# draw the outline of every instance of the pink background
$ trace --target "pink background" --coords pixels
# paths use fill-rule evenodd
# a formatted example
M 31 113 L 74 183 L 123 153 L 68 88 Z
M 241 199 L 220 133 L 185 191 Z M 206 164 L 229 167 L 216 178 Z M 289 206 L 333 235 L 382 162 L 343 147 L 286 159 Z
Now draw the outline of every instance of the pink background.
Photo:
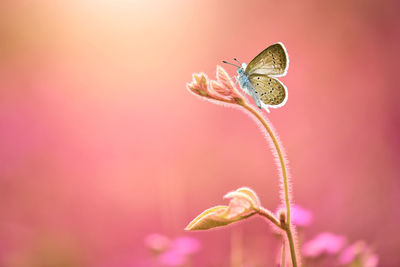
M 185 87 L 193 72 L 205 71 L 213 79 L 217 63 L 236 57 L 246 63 L 267 46 L 279 41 L 286 45 L 290 58 L 289 74 L 281 80 L 288 86 L 289 98 L 285 107 L 271 112 L 268 117 L 278 131 L 290 161 L 295 202 L 313 212 L 315 221 L 304 233 L 306 240 L 323 231 L 346 235 L 350 243 L 362 239 L 373 245 L 380 257 L 380 266 L 400 266 L 400 235 L 398 231 L 400 220 L 399 137 L 400 117 L 399 47 L 400 31 L 399 2 L 394 0 L 284 1 L 125 1 L 121 0 L 31 1 L 5 0 L 0 6 L 0 266 L 88 266 L 111 267 L 140 266 L 149 256 L 143 241 L 148 234 L 156 232 L 172 237 L 183 235 L 186 224 L 204 209 L 227 202 L 221 198 L 226 192 L 248 185 L 258 193 L 264 206 L 273 210 L 279 205 L 277 171 L 269 149 L 256 124 L 242 112 L 201 101 L 189 94 Z M 245 262 L 250 266 L 263 266 L 274 261 L 280 243 L 262 219 L 253 218 L 238 225 L 215 231 L 185 234 L 199 239 L 204 247 L 193 259 L 193 266 L 228 266 L 231 232 L 242 232 Z M 226 66 L 232 76 L 235 68 Z

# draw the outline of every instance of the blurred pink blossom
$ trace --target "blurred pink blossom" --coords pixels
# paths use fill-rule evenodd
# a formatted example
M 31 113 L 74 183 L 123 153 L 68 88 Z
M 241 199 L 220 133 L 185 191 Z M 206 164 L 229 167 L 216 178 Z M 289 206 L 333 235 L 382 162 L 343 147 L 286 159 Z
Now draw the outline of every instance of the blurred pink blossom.
M 339 252 L 343 247 L 346 241 L 345 237 L 340 235 L 336 235 L 328 232 L 325 232 L 320 234 L 313 239 L 304 244 L 302 250 L 304 257 L 317 257 L 325 253 L 330 254 L 335 254 Z
M 196 253 L 200 248 L 200 243 L 197 239 L 189 237 L 178 237 L 172 241 L 171 248 L 170 250 L 173 250 L 183 255 L 190 255 Z
M 343 264 L 349 264 L 355 261 L 359 261 L 362 267 L 375 267 L 378 265 L 379 259 L 378 255 L 374 253 L 371 253 L 371 250 L 364 241 L 358 241 L 346 248 L 342 253 L 339 259 L 340 263 Z
M 145 238 L 145 245 L 151 250 L 156 253 L 160 253 L 165 251 L 169 248 L 170 244 L 170 240 L 165 236 L 161 234 L 154 233 L 149 235 Z
M 373 253 L 374 254 L 369 254 L 368 257 L 365 262 L 364 267 L 376 267 L 378 266 L 379 258 L 377 254 Z
M 160 255 L 159 258 L 159 262 L 164 265 L 169 266 L 178 266 L 183 265 L 186 261 L 186 255 L 179 253 L 179 251 L 173 250 L 168 250 Z
M 352 262 L 360 252 L 364 250 L 366 245 L 365 242 L 361 241 L 359 241 L 347 247 L 342 253 L 339 260 L 343 264 L 348 264 Z
M 303 227 L 308 226 L 311 224 L 313 216 L 312 215 L 311 211 L 308 210 L 298 205 L 292 205 L 291 210 L 291 216 L 292 214 L 291 221 L 292 223 L 297 226 L 301 226 Z
M 197 252 L 200 248 L 200 243 L 197 239 L 190 237 L 178 237 L 174 239 L 170 239 L 162 234 L 149 234 L 145 239 L 145 245 L 153 252 L 155 252 L 156 260 L 161 264 L 167 266 L 180 266 L 186 263 L 188 257 L 193 254 Z

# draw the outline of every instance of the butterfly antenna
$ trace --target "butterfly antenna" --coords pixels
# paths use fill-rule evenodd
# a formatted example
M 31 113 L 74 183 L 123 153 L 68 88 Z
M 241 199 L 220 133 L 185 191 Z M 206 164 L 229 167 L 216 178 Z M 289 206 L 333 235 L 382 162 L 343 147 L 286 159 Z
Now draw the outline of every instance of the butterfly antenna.
M 236 67 L 241 67 L 237 65 L 226 61 L 222 61 L 223 63 L 232 65 Z
M 239 65 L 241 65 L 240 61 L 239 61 L 235 58 L 233 58 L 235 61 L 239 63 Z

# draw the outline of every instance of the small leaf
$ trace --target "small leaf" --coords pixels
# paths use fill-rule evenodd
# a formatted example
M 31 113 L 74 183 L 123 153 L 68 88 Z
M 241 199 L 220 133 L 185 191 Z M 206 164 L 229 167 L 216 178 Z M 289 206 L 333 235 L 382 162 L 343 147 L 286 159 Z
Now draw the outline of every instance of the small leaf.
M 189 223 L 189 225 L 184 229 L 187 230 L 205 230 L 220 226 L 226 225 L 232 222 L 224 220 L 223 219 L 218 217 L 218 214 L 223 213 L 225 212 L 228 207 L 226 206 L 217 206 L 212 208 L 208 209 L 202 213 Z
M 254 207 L 258 209 L 261 207 L 260 201 L 256 193 L 251 189 L 246 187 L 243 187 L 236 190 L 238 192 L 243 193 L 247 195 L 252 199 Z
M 257 196 L 251 189 L 243 187 L 235 191 L 230 192 L 223 197 L 231 199 L 230 200 L 229 206 L 217 206 L 209 209 L 205 211 L 195 218 L 184 230 L 204 230 L 226 225 L 244 219 L 253 215 L 257 213 L 260 208 L 260 204 Z

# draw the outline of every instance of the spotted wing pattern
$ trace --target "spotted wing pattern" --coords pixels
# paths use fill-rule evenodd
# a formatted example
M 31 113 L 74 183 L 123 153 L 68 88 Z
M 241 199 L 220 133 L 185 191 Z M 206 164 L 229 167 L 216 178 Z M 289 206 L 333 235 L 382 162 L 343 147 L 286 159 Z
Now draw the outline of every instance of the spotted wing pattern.
M 270 77 L 266 75 L 258 74 L 253 74 L 248 77 L 259 99 L 265 104 L 273 107 L 277 107 L 283 105 L 286 100 L 287 96 L 287 91 L 284 85 L 277 79 Z
M 254 58 L 248 65 L 245 70 L 245 74 L 248 76 L 252 74 L 264 74 L 277 77 L 285 75 L 288 67 L 288 57 L 285 49 L 282 43 L 277 43 L 270 46 L 263 51 Z

